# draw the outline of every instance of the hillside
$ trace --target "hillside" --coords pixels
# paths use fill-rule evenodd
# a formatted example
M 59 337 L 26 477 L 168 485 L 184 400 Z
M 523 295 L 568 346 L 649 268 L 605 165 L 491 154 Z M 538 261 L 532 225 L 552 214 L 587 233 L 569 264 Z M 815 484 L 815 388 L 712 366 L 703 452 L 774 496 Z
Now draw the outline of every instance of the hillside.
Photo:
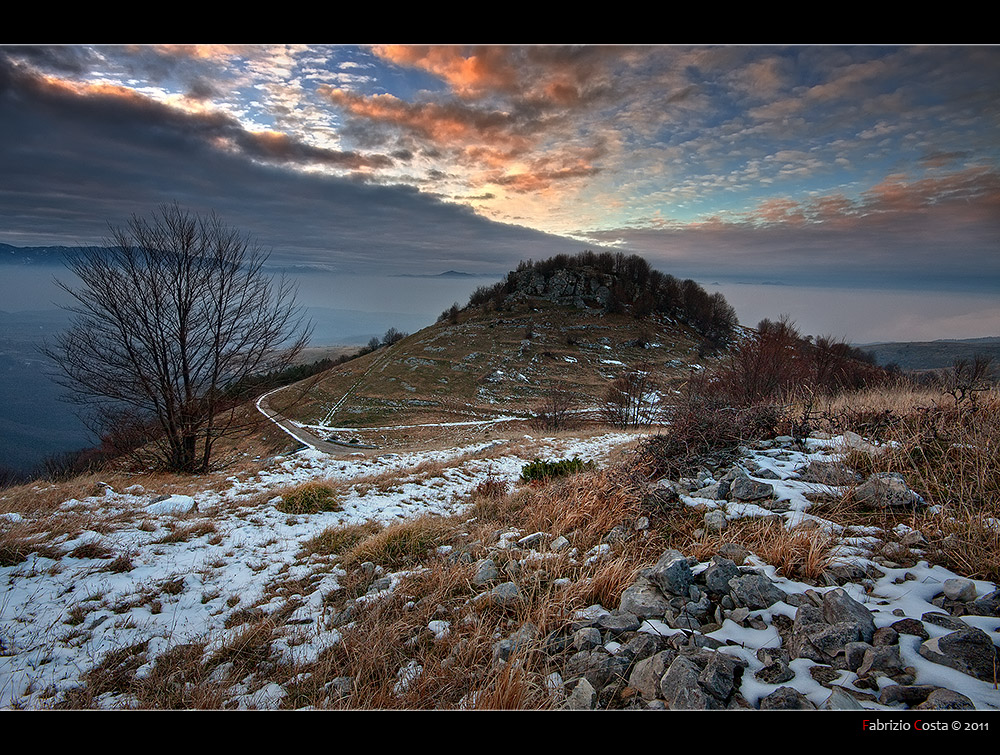
M 482 435 L 490 421 L 529 420 L 562 399 L 567 415 L 582 421 L 597 421 L 610 383 L 631 373 L 650 375 L 649 399 L 677 389 L 724 347 L 681 319 L 683 310 L 658 311 L 651 305 L 639 313 L 633 304 L 656 290 L 654 286 L 637 287 L 626 294 L 617 276 L 590 269 L 550 268 L 543 272 L 533 265 L 514 272 L 490 292 L 475 291 L 468 307 L 446 311 L 436 324 L 325 373 L 318 381 L 289 387 L 269 398 L 273 409 L 320 432 L 348 429 L 361 441 L 391 448 L 413 442 L 414 425 L 448 425 L 450 436 L 465 440 Z M 630 303 L 612 304 L 615 291 Z

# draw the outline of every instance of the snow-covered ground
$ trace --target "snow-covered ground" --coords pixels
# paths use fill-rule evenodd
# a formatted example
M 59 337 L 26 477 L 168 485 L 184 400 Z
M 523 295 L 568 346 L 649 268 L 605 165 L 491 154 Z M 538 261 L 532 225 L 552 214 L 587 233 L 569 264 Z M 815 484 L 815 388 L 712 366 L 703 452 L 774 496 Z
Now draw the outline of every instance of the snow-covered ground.
M 311 449 L 277 458 L 254 475 L 228 479 L 226 488 L 164 498 L 135 485 L 121 491 L 106 488 L 103 495 L 65 501 L 60 508 L 67 516 L 88 513 L 96 530 L 53 542 L 66 554 L 88 544 L 108 554 L 129 556 L 132 569 L 118 573 L 109 570 L 110 558 L 47 558 L 36 553 L 20 564 L 0 568 L 0 707 L 43 707 L 58 699 L 58 693 L 79 684 L 81 675 L 109 652 L 152 639 L 146 673 L 158 654 L 177 644 L 208 638 L 217 646 L 227 640 L 226 620 L 233 611 L 258 604 L 276 582 L 308 577 L 316 566 L 301 558 L 301 545 L 327 528 L 373 520 L 384 524 L 425 514 L 446 515 L 461 512 L 471 491 L 486 479 L 515 481 L 529 460 L 507 441 L 493 441 L 443 450 L 336 458 Z M 348 482 L 393 472 L 397 477 L 390 485 L 348 487 L 340 511 L 297 516 L 280 512 L 269 493 L 310 480 Z M 636 439 L 636 433 L 611 433 L 587 439 L 520 438 L 516 445 L 548 458 L 582 457 L 599 461 L 610 451 Z M 313 592 L 299 613 L 315 618 L 287 650 L 290 660 L 305 660 L 336 639 L 336 633 L 315 630 L 324 596 L 338 587 L 336 572 L 314 574 Z M 178 527 L 190 527 L 194 535 L 179 542 L 163 542 Z M 0 529 L 20 523 L 19 514 L 0 516 Z M 418 473 L 421 465 L 444 464 L 427 475 Z M 280 598 L 259 607 L 266 611 L 279 609 Z
M 302 544 L 329 527 L 373 520 L 386 523 L 430 513 L 446 515 L 463 511 L 470 491 L 487 479 L 515 481 L 529 457 L 599 459 L 637 438 L 632 433 L 610 433 L 590 438 L 495 441 L 437 451 L 332 458 L 312 449 L 273 459 L 255 474 L 227 479 L 225 488 L 163 498 L 138 486 L 62 503 L 66 515 L 87 511 L 95 530 L 55 543 L 67 554 L 88 543 L 107 554 L 128 556 L 132 569 L 118 572 L 109 569 L 110 559 L 64 556 L 56 560 L 35 553 L 21 564 L 0 568 L 0 707 L 50 707 L 108 652 L 150 641 L 139 677 L 150 672 L 157 656 L 175 645 L 208 640 L 208 652 L 223 646 L 236 629 L 226 630 L 226 621 L 234 612 L 253 605 L 266 613 L 279 610 L 285 602 L 273 587 L 289 580 L 306 580 L 310 585 L 292 623 L 297 632 L 274 645 L 289 662 L 307 661 L 340 638 L 336 631 L 322 627 L 323 597 L 337 588 L 342 572 L 302 555 Z M 877 626 L 939 610 L 929 602 L 954 575 L 944 568 L 925 563 L 906 569 L 881 568 L 885 576 L 865 586 L 851 585 L 850 594 L 873 609 Z M 805 494 L 822 486 L 796 481 L 793 470 L 809 462 L 837 458 L 834 441 L 811 440 L 807 451 L 753 452 L 750 470 L 770 469 L 768 480 L 789 504 L 784 516 L 790 526 L 812 517 Z M 916 684 L 934 684 L 961 692 L 982 709 L 1000 709 L 1000 693 L 992 686 L 918 656 L 919 639 L 909 636 L 900 642 L 904 661 L 918 670 Z M 275 493 L 285 487 L 316 479 L 344 483 L 341 511 L 293 516 L 277 510 Z M 742 643 L 741 654 L 754 669 L 756 648 L 775 644 L 774 630 L 753 630 L 727 622 L 713 637 Z M 842 558 L 865 561 L 875 533 L 848 531 L 818 518 L 815 523 L 840 539 Z M 830 693 L 809 675 L 809 662 L 794 661 L 795 678 L 787 683 L 820 704 Z M 272 684 L 237 700 L 241 707 L 278 707 L 282 692 Z M 769 565 L 753 562 L 787 593 L 825 590 L 781 578 Z M 962 620 L 987 632 L 1000 645 L 999 619 L 964 616 Z M 727 503 L 727 518 L 773 513 L 748 504 Z M 743 695 L 752 702 L 771 690 L 745 674 Z M 686 504 L 720 508 L 724 502 L 684 496 Z M 793 616 L 795 608 L 780 602 L 760 614 L 783 612 Z M 675 632 L 659 622 L 646 622 L 645 631 Z M 189 526 L 191 536 L 172 542 L 167 536 Z M 102 707 L 119 707 L 123 701 L 110 696 L 97 702 Z M 19 515 L 0 517 L 0 528 L 16 526 Z M 994 584 L 976 581 L 979 596 L 997 589 Z M 374 475 L 396 474 L 386 485 L 371 482 Z M 945 634 L 946 630 L 927 625 L 930 631 Z

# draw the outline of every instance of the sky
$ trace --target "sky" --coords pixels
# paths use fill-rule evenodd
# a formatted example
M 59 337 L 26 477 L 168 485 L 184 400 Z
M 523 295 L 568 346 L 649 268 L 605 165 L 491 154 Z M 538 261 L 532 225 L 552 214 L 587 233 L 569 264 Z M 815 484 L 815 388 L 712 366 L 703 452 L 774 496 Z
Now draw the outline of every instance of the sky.
M 1000 231 L 1000 48 L 991 46 L 924 46 L 190 45 L 115 45 L 8 46 L 0 48 L 0 240 L 16 246 L 101 243 L 112 226 L 171 202 L 198 212 L 214 212 L 271 248 L 273 262 L 296 269 L 365 274 L 504 273 L 520 261 L 596 248 L 641 254 L 660 270 L 707 285 L 768 285 L 752 301 L 759 308 L 801 307 L 802 293 L 817 287 L 839 292 L 843 314 L 879 304 L 881 291 L 905 292 L 908 311 L 891 313 L 916 324 L 898 331 L 912 338 L 1000 336 Z M 829 332 L 849 325 L 836 319 Z

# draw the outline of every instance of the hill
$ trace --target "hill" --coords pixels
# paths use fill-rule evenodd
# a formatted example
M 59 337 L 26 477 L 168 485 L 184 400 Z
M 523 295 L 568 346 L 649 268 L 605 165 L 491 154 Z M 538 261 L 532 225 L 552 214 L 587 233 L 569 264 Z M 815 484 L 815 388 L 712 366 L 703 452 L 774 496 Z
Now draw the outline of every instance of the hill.
M 449 433 L 486 433 L 486 422 L 531 420 L 558 402 L 578 420 L 596 420 L 611 383 L 631 375 L 657 376 L 647 387 L 650 400 L 663 391 L 676 390 L 723 346 L 719 324 L 693 316 L 698 288 L 686 286 L 690 311 L 684 309 L 685 285 L 676 281 L 676 299 L 670 299 L 671 279 L 621 256 L 581 257 L 523 264 L 498 285 L 474 291 L 466 308 L 447 309 L 436 324 L 331 370 L 307 386 L 293 386 L 271 397 L 272 408 L 321 432 L 351 428 L 362 441 L 392 446 L 413 442 L 414 425 L 450 428 Z M 716 312 L 725 312 L 725 301 L 701 292 Z M 611 262 L 603 268 L 593 262 Z
M 919 371 L 951 368 L 956 359 L 970 359 L 979 354 L 984 354 L 992 358 L 994 362 L 1000 364 L 1000 337 L 953 340 L 944 339 L 926 342 L 890 342 L 865 344 L 860 347 L 866 351 L 872 353 L 880 365 L 897 364 L 903 371 Z

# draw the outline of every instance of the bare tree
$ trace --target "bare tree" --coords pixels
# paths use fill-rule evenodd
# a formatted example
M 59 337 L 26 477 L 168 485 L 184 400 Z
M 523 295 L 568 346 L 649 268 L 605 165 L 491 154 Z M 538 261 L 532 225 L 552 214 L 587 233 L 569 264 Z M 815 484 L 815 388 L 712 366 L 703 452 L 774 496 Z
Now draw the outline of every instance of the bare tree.
M 132 417 L 137 426 L 151 422 L 155 429 L 159 461 L 169 469 L 187 472 L 207 472 L 217 439 L 245 430 L 236 408 L 244 397 L 234 393 L 232 388 L 254 374 L 287 367 L 307 342 L 309 331 L 295 302 L 295 290 L 285 278 L 275 281 L 262 269 L 268 255 L 250 238 L 223 223 L 216 215 L 194 215 L 174 205 L 162 207 L 147 219 L 135 215 L 127 225 L 113 228 L 104 248 L 90 248 L 66 263 L 81 281 L 78 289 L 59 283 L 75 300 L 67 309 L 76 315 L 70 328 L 45 352 L 59 365 L 58 381 L 72 391 L 73 400 L 102 412 Z
M 532 426 L 544 431 L 555 431 L 569 428 L 574 424 L 573 413 L 579 403 L 578 396 L 563 381 L 550 386 L 543 391 L 542 396 L 534 409 Z
M 604 391 L 602 413 L 606 422 L 615 426 L 628 427 L 653 424 L 658 421 L 660 406 L 658 387 L 651 377 L 649 369 L 632 370 L 612 381 Z

